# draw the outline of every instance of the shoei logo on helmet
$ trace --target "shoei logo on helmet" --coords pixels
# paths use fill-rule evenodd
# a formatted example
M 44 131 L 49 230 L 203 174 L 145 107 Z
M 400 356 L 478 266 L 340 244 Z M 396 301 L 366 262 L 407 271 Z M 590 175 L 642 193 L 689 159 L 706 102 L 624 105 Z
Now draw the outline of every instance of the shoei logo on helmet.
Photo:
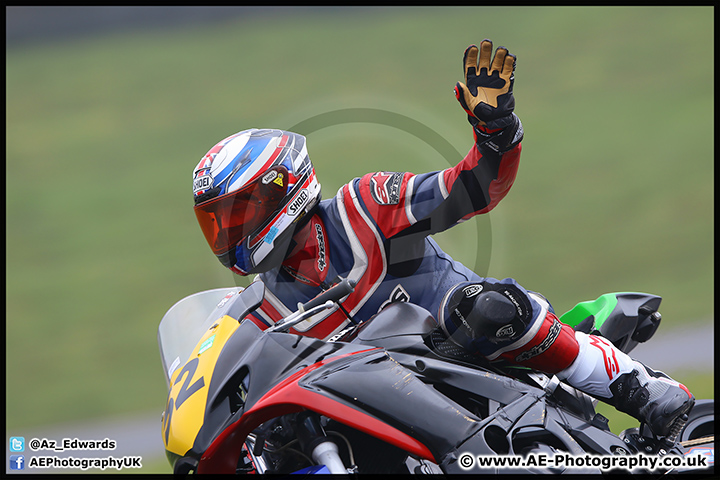
M 265 174 L 262 179 L 262 183 L 266 185 L 277 178 L 278 174 L 277 170 L 272 170 Z
M 267 185 L 271 183 L 275 184 L 284 189 L 284 182 L 285 178 L 284 174 L 277 169 L 273 169 L 264 175 L 261 180 L 262 184 Z
M 193 184 L 193 194 L 197 195 L 198 194 L 205 190 L 212 188 L 213 184 L 213 178 L 209 175 L 203 175 L 194 179 Z
M 300 192 L 288 207 L 288 215 L 294 216 L 306 205 L 309 198 L 309 195 L 306 188 L 300 191 Z

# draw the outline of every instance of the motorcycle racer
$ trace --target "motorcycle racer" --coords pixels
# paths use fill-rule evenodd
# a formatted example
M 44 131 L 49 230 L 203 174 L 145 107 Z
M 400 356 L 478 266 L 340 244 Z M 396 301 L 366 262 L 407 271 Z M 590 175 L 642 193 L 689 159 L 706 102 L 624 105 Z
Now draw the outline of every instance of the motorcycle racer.
M 637 362 L 600 337 L 585 334 L 559 322 L 545 297 L 525 289 L 512 279 L 483 278 L 443 252 L 430 236 L 492 209 L 508 194 L 517 174 L 524 130 L 514 108 L 513 86 L 516 57 L 500 46 L 494 54 L 490 39 L 466 48 L 463 60 L 464 82 L 457 82 L 454 91 L 472 126 L 475 144 L 456 166 L 430 173 L 372 172 L 343 185 L 333 198 L 322 200 L 320 187 L 302 135 L 275 129 L 250 129 L 231 135 L 210 149 L 194 170 L 193 192 L 197 219 L 209 245 L 222 264 L 238 275 L 258 274 L 255 279 L 266 286 L 263 305 L 246 319 L 265 329 L 291 313 L 297 304 L 311 300 L 342 276 L 356 283 L 355 290 L 339 302 L 338 307 L 316 315 L 293 327 L 294 333 L 327 340 L 340 335 L 349 327 L 373 316 L 390 303 L 400 301 L 412 302 L 436 314 L 443 333 L 466 351 L 494 360 L 502 359 L 557 376 L 578 389 L 612 404 L 618 409 L 646 422 L 658 436 L 670 435 L 683 423 L 683 417 L 692 407 L 695 397 L 681 384 Z

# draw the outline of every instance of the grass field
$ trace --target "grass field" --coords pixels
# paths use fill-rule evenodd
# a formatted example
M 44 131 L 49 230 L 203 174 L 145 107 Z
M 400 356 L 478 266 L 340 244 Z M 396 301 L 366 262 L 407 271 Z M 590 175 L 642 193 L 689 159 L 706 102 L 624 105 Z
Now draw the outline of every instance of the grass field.
M 714 316 L 713 185 L 714 124 L 713 11 L 711 7 L 583 7 L 435 8 L 368 9 L 307 14 L 303 11 L 173 30 L 105 36 L 6 49 L 6 316 L 7 427 L 15 429 L 121 412 L 162 410 L 166 394 L 156 342 L 157 322 L 173 303 L 192 292 L 236 284 L 207 248 L 191 209 L 191 169 L 218 139 L 250 127 L 289 128 L 321 113 L 346 109 L 371 108 L 406 116 L 433 130 L 463 155 L 470 148 L 473 136 L 451 89 L 461 77 L 461 56 L 466 46 L 488 37 L 517 55 L 516 108 L 526 131 L 520 173 L 511 193 L 485 220 L 470 221 L 437 237 L 450 254 L 489 276 L 517 278 L 525 287 L 545 293 L 559 312 L 606 292 L 636 290 L 662 295 L 665 327 L 709 323 Z M 351 119 L 308 134 L 309 150 L 327 198 L 349 179 L 374 170 L 429 171 L 448 167 L 448 159 L 398 125 Z

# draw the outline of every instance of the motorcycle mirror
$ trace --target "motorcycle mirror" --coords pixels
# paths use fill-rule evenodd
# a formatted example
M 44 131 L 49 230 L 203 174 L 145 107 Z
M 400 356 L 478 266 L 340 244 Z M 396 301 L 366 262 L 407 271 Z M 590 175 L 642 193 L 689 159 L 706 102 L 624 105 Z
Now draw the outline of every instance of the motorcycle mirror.
M 249 314 L 258 308 L 263 303 L 265 287 L 261 282 L 253 282 L 238 295 L 236 297 L 233 303 L 228 309 L 227 314 L 240 322 Z

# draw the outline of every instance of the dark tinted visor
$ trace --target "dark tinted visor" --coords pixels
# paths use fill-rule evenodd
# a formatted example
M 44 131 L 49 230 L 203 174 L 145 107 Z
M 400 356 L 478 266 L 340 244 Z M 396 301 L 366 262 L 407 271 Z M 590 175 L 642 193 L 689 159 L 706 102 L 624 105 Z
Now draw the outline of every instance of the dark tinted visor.
M 281 165 L 272 168 L 253 182 L 236 191 L 216 198 L 194 207 L 198 221 L 208 243 L 215 254 L 220 255 L 229 251 L 263 225 L 279 206 L 285 197 L 287 189 L 288 175 L 287 169 Z

